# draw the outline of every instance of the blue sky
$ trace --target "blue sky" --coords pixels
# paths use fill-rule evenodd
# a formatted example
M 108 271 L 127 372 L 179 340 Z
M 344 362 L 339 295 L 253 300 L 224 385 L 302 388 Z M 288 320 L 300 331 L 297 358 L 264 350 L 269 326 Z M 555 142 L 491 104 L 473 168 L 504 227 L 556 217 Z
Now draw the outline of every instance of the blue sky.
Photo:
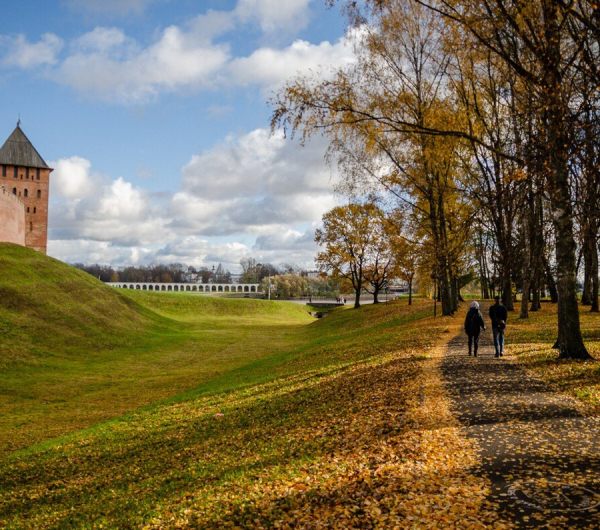
M 323 0 L 25 0 L 3 4 L 3 32 L 0 36 L 0 137 L 9 137 L 20 114 L 23 129 L 48 164 L 55 168 L 51 178 L 49 254 L 64 261 L 109 263 L 115 266 L 162 261 L 211 266 L 219 261 L 235 272 L 240 258 L 251 256 L 275 263 L 293 263 L 310 268 L 316 248 L 312 237 L 323 213 L 336 204 L 333 187 L 337 174 L 322 161 L 327 142 L 319 138 L 305 147 L 269 132 L 269 96 L 296 73 L 330 70 L 353 62 L 352 46 L 347 42 L 343 20 L 337 9 L 326 9 Z

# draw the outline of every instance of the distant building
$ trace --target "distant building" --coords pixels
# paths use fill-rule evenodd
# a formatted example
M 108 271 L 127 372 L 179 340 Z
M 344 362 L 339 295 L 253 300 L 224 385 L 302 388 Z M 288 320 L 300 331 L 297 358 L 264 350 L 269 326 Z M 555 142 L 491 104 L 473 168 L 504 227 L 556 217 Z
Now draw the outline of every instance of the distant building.
M 307 277 L 318 277 L 320 276 L 320 272 L 316 270 L 311 270 L 313 271 L 307 271 Z
M 19 123 L 11 135 L 0 149 L 0 186 L 6 190 L 0 193 L 0 241 L 13 242 L 44 253 L 47 251 L 49 179 L 52 170 L 47 165 L 21 129 Z M 13 194 L 12 198 L 6 196 Z

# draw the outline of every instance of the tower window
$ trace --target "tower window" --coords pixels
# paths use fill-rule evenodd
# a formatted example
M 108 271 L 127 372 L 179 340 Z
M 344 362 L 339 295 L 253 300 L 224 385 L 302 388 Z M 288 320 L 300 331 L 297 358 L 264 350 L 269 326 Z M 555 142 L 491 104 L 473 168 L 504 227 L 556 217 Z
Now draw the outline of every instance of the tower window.
M 6 165 L 2 165 L 2 176 L 5 177 L 6 177 Z
M 29 179 L 29 168 L 26 168 L 26 179 Z
M 33 209 L 33 213 L 35 214 L 37 209 L 35 206 Z
M 14 177 L 15 179 L 18 178 L 18 168 L 16 167 L 14 167 Z
M 16 195 L 17 195 L 17 189 L 15 188 L 13 188 L 13 194 Z
M 27 207 L 27 213 L 30 213 L 30 207 Z
M 38 168 L 36 168 L 36 180 L 40 180 L 40 169 Z
M 24 189 L 24 197 L 28 197 L 28 189 Z
M 37 193 L 37 198 L 41 198 L 41 190 L 38 190 Z

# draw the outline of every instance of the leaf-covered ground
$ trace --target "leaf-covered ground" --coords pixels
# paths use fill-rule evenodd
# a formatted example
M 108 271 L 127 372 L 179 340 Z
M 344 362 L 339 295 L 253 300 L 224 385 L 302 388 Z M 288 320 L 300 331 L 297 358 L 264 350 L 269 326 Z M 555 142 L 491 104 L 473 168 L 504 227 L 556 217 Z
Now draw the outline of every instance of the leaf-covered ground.
M 565 392 L 581 401 L 587 414 L 594 415 L 600 414 L 600 313 L 590 313 L 589 307 L 581 306 L 580 311 L 581 326 L 586 346 L 594 359 L 589 361 L 559 360 L 557 351 L 551 348 L 556 339 L 557 308 L 555 304 L 543 303 L 541 312 L 530 312 L 530 318 L 522 320 L 518 318 L 518 313 L 510 314 L 507 335 L 511 353 L 515 355 L 515 360 L 544 380 L 557 390 Z
M 150 407 L 117 421 L 5 457 L 0 463 L 0 528 L 17 528 L 504 528 L 487 499 L 491 482 L 471 473 L 477 457 L 449 410 L 439 371 L 440 354 L 447 339 L 447 319 L 424 318 L 427 312 L 422 304 L 410 309 L 397 302 L 384 307 L 366 307 L 358 311 L 345 310 L 318 323 L 323 329 L 321 338 L 305 348 L 232 374 L 229 381 L 154 407 Z
M 588 402 L 586 418 L 576 400 L 560 394 L 556 381 L 551 385 L 519 368 L 514 352 L 526 344 L 535 344 L 529 333 L 545 333 L 540 322 L 509 326 L 507 357 L 494 360 L 489 336 L 483 336 L 481 356 L 468 359 L 460 318 L 431 318 L 429 304 L 420 300 L 410 308 L 403 302 L 339 311 L 294 333 L 295 348 L 274 351 L 169 401 L 157 403 L 107 423 L 0 457 L 0 528 L 288 528 L 397 528 L 401 529 L 568 528 L 595 524 L 598 459 L 598 423 Z M 189 326 L 226 326 L 227 316 L 211 309 L 206 316 L 197 315 L 191 300 L 152 300 L 160 314 L 187 319 Z M 252 318 L 244 310 L 236 318 Z

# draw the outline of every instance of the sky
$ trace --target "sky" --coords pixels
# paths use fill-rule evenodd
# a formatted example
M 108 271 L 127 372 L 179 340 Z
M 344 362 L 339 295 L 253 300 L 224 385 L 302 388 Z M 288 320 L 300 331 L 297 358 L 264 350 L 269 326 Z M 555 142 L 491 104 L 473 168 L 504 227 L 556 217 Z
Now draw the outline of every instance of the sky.
M 338 175 L 323 160 L 328 141 L 318 136 L 305 146 L 269 129 L 270 97 L 295 75 L 317 73 L 322 76 L 355 60 L 340 10 L 326 8 L 324 0 L 26 0 L 17 2 L 4 0 L 0 53 L 0 144 L 11 134 L 20 116 L 22 129 L 51 168 L 48 254 L 68 263 L 102 263 L 116 267 L 161 262 L 211 267 L 221 263 L 232 272 L 238 272 L 240 258 L 255 257 L 258 261 L 314 268 L 314 233 L 324 213 L 340 202 L 332 190 Z

